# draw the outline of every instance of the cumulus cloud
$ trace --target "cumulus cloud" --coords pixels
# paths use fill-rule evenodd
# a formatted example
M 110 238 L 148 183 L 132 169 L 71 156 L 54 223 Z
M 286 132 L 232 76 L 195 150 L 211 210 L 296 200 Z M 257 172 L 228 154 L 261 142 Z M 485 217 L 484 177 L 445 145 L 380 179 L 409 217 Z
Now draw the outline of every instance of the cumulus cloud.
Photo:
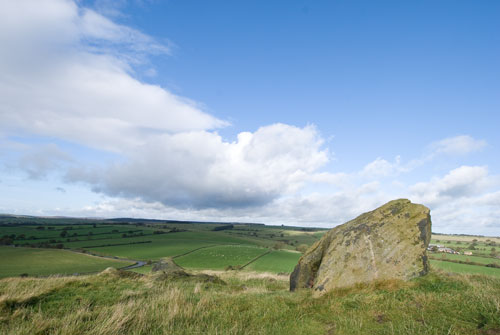
M 313 226 L 330 228 L 345 222 L 359 215 L 380 205 L 389 200 L 376 185 L 364 185 L 346 192 L 337 192 L 329 194 L 314 193 L 304 194 L 294 194 L 278 198 L 257 208 L 232 206 L 228 207 L 193 208 L 187 210 L 179 207 L 166 205 L 160 202 L 147 202 L 140 198 L 115 198 L 107 199 L 86 207 L 79 211 L 73 213 L 73 215 L 84 216 L 92 216 L 113 217 L 122 216 L 155 218 L 160 219 L 165 218 L 183 220 L 195 220 L 237 222 L 253 222 L 282 224 L 300 226 Z M 62 214 L 54 211 L 49 215 L 58 215 Z
M 166 205 L 196 208 L 263 205 L 282 195 L 292 193 L 301 187 L 310 174 L 327 162 L 327 151 L 321 148 L 322 141 L 313 125 L 299 128 L 282 124 L 276 124 L 258 129 L 255 133 L 241 132 L 235 142 L 226 142 L 216 133 L 204 131 L 183 132 L 175 134 L 158 136 L 152 141 L 132 153 L 126 163 L 117 164 L 99 171 L 72 170 L 67 177 L 71 180 L 83 180 L 89 182 L 96 190 L 110 195 L 134 198 L 138 197 L 150 201 L 159 201 Z

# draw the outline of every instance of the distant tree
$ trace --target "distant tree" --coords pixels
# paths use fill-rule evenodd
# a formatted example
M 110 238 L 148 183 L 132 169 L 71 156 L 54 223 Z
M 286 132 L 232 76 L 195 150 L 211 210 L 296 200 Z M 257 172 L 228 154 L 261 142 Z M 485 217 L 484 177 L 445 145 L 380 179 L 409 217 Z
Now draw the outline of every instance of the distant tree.
M 63 230 L 60 234 L 61 237 L 66 237 L 68 233 L 66 230 Z
M 59 249 L 63 249 L 64 247 L 65 246 L 61 243 L 57 244 L 56 243 L 56 248 Z
M 13 239 L 9 237 L 4 237 L 0 239 L 0 245 L 12 245 L 13 241 Z
M 278 249 L 282 249 L 287 245 L 284 242 L 280 241 L 276 242 L 273 246 L 273 249 L 278 250 Z

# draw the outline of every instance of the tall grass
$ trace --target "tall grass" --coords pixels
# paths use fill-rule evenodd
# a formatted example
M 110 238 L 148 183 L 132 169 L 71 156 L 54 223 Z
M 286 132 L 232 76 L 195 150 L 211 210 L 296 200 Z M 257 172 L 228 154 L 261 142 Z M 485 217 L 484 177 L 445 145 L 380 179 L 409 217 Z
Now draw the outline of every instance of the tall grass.
M 116 272 L 81 277 L 25 278 L 11 278 L 0 280 L 0 334 L 212 334 L 444 334 L 500 334 L 500 280 L 492 277 L 465 275 L 448 275 L 438 272 L 409 282 L 386 281 L 334 291 L 318 299 L 312 299 L 310 291 L 288 292 L 288 277 L 280 275 L 245 272 L 220 272 L 210 271 L 211 275 L 218 275 L 226 284 L 216 284 L 197 279 L 165 281 L 152 276 L 133 277 Z

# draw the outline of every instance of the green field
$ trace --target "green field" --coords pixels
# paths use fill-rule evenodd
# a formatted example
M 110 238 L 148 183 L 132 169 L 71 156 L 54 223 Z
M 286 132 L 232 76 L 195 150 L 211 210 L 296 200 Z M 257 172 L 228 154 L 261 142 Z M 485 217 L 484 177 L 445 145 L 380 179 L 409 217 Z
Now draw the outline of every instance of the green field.
M 493 276 L 500 277 L 500 269 L 496 268 L 492 268 L 484 266 L 471 265 L 465 264 L 456 263 L 444 261 L 434 260 L 430 259 L 431 267 L 443 270 L 449 272 L 469 274 L 481 274 Z
M 268 249 L 254 246 L 234 245 L 227 245 L 225 246 L 218 246 L 201 249 L 181 257 L 175 258 L 175 262 L 179 265 L 185 268 L 198 269 L 209 269 L 222 270 L 229 266 L 242 266 L 268 251 Z
M 429 256 L 435 258 L 442 260 L 453 260 L 467 262 L 471 262 L 483 264 L 492 264 L 492 263 L 500 265 L 500 259 L 496 258 L 488 257 L 473 256 L 453 254 L 441 253 L 429 253 Z
M 275 248 L 292 250 L 312 244 L 322 236 L 326 230 L 322 229 L 300 228 L 281 226 L 266 226 L 259 224 L 237 224 L 174 222 L 166 222 L 150 220 L 84 220 L 60 218 L 44 218 L 28 217 L 16 218 L 0 216 L 0 236 L 2 244 L 40 248 L 57 253 L 57 249 L 65 249 L 83 251 L 96 255 L 125 258 L 131 260 L 156 261 L 165 257 L 174 257 L 181 266 L 199 269 L 223 269 L 229 266 L 238 267 L 248 263 L 257 257 L 271 251 Z M 274 251 L 248 269 L 255 271 L 289 272 L 298 258 L 299 253 L 278 252 Z M 72 269 L 80 269 L 79 260 L 75 258 L 71 272 L 86 272 L 87 269 L 82 262 L 80 271 Z M 7 276 L 11 273 L 0 268 L 1 276 Z M 45 262 L 42 258 L 38 263 L 42 268 Z M 146 268 L 134 271 L 147 272 Z M 43 274 L 37 270 L 35 274 Z
M 249 265 L 246 269 L 262 272 L 283 273 L 291 273 L 297 264 L 299 259 L 301 255 L 300 253 L 281 250 L 275 250 L 265 255 Z
M 134 263 L 130 262 L 100 258 L 81 254 L 64 250 L 38 249 L 34 248 L 26 248 L 0 247 L 0 278 L 24 274 L 42 276 L 57 274 L 69 274 L 78 273 L 97 272 L 109 267 L 123 267 Z
M 68 255 L 62 249 L 85 251 L 92 254 L 153 262 L 165 257 L 173 257 L 178 264 L 186 268 L 222 270 L 230 266 L 237 268 L 246 264 L 244 270 L 277 273 L 291 273 L 301 254 L 296 250 L 303 250 L 319 239 L 327 230 L 321 229 L 280 226 L 267 226 L 259 224 L 233 224 L 124 219 L 114 220 L 88 220 L 65 218 L 45 218 L 0 216 L 0 243 L 43 248 L 29 250 L 43 250 L 52 255 Z M 493 263 L 500 264 L 500 260 L 490 257 L 491 250 L 500 239 L 458 235 L 433 235 L 433 242 L 457 249 L 461 248 L 465 251 L 475 239 L 476 249 L 473 256 L 441 254 L 432 254 L 433 258 L 487 264 Z M 62 264 L 49 257 L 39 257 L 29 273 L 35 275 L 42 275 L 50 273 L 70 273 L 96 271 L 107 266 L 97 267 L 89 263 L 89 257 L 79 255 L 61 269 L 53 264 Z M 436 267 L 445 268 L 447 271 L 496 274 L 498 269 L 461 266 L 460 264 L 438 262 Z M 0 267 L 0 277 L 20 274 L 27 271 L 10 270 L 6 267 Z M 19 268 L 24 268 L 26 262 L 20 252 Z M 113 260 L 92 258 L 96 262 L 113 262 Z M 149 271 L 150 267 L 134 270 L 143 273 Z

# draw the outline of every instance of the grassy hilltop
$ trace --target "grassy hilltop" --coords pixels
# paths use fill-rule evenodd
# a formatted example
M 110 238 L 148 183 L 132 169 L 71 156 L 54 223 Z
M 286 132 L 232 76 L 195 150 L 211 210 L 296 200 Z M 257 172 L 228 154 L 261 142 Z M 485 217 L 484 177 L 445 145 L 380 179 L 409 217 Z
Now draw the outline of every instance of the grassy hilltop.
M 288 292 L 288 276 L 283 276 L 250 272 L 209 272 L 218 275 L 226 284 L 205 282 L 197 279 L 163 280 L 151 275 L 143 276 L 124 272 L 75 277 L 33 278 L 8 278 L 0 281 L 0 334 L 7 334 L 196 334 L 464 334 L 500 334 L 500 278 L 479 275 L 452 275 L 436 272 L 409 282 L 387 281 L 335 291 L 314 300 L 310 291 Z

